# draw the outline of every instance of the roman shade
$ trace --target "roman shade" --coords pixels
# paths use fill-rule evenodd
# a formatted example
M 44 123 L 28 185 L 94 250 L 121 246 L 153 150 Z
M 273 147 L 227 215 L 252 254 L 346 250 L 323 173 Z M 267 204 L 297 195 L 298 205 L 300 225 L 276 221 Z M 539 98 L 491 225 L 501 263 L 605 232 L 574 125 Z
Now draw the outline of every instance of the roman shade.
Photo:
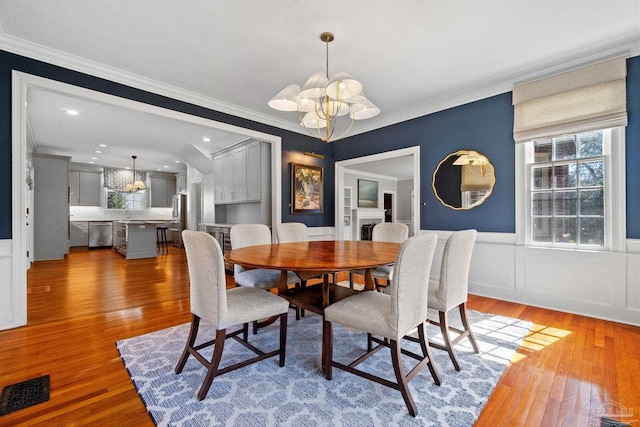
M 517 86 L 513 89 L 514 123 L 513 135 L 516 143 L 524 142 L 537 138 L 627 125 L 626 100 L 626 62 L 624 58 L 614 59 Z
M 104 187 L 111 190 L 124 191 L 126 184 L 134 181 L 135 180 L 139 180 L 146 183 L 147 174 L 146 172 L 136 171 L 134 180 L 133 173 L 131 170 L 111 168 L 106 167 L 103 169 L 104 173 Z

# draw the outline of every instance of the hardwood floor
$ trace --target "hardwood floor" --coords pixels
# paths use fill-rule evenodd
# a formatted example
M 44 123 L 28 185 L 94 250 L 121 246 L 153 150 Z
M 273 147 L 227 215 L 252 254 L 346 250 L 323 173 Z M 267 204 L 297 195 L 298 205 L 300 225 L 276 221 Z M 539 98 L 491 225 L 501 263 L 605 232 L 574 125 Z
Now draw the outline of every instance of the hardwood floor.
M 28 274 L 28 326 L 0 332 L 0 387 L 46 374 L 51 377 L 51 398 L 47 402 L 0 417 L 0 426 L 37 425 L 153 426 L 152 422 L 134 388 L 115 347 L 116 341 L 189 321 L 188 277 L 184 250 L 171 248 L 169 255 L 151 259 L 125 261 L 120 255 L 110 250 L 74 250 L 65 261 L 36 262 Z M 469 305 L 471 309 L 529 320 L 533 322 L 531 330 L 491 396 L 476 425 L 482 426 L 575 426 L 600 425 L 599 420 L 589 417 L 605 411 L 621 411 L 623 406 L 634 413 L 632 418 L 622 419 L 637 427 L 640 413 L 640 328 L 470 295 Z M 346 272 L 338 278 L 347 281 Z

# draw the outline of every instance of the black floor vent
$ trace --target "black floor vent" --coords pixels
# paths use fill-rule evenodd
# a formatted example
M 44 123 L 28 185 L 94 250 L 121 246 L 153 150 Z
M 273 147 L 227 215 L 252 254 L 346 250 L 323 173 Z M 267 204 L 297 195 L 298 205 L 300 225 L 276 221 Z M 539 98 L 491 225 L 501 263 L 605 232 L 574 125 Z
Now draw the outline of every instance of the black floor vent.
M 46 375 L 4 387 L 0 399 L 0 416 L 4 415 L 35 405 L 49 400 L 49 375 Z

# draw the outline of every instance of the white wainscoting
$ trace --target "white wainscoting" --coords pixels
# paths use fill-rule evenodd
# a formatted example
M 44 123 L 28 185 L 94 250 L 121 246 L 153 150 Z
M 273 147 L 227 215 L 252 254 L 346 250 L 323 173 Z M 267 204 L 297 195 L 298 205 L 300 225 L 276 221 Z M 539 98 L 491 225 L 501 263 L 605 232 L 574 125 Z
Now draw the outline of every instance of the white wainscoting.
M 551 309 L 640 326 L 640 249 L 640 244 L 632 239 L 627 240 L 628 253 L 576 251 L 515 246 L 515 234 L 503 233 L 479 233 L 471 262 L 469 293 Z M 431 274 L 432 278 L 437 278 L 445 241 L 451 231 L 434 231 L 440 236 Z M 423 229 L 421 233 L 429 232 Z
M 308 229 L 309 239 L 314 241 L 323 240 L 336 240 L 336 231 L 335 227 L 309 227 Z
M 7 329 L 20 326 L 26 323 L 26 312 L 24 312 L 24 304 L 23 302 L 26 297 L 26 289 L 17 295 L 14 284 L 13 259 L 12 240 L 8 239 L 0 240 L 0 275 L 3 279 L 0 282 L 0 330 Z

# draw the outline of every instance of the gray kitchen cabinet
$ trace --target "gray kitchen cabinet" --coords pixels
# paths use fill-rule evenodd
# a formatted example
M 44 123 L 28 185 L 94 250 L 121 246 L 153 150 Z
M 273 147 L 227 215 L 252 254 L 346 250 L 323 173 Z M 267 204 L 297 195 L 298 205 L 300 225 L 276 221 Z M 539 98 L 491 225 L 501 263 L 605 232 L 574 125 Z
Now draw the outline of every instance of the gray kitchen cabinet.
M 70 157 L 39 154 L 33 153 L 32 158 L 34 177 L 33 229 L 34 235 L 33 257 L 35 261 L 44 260 L 63 259 L 69 251 L 69 169 Z
M 69 205 L 74 206 L 101 206 L 102 183 L 101 172 L 70 171 L 69 176 Z
M 250 142 L 235 146 L 213 155 L 214 191 L 215 204 L 227 204 L 260 201 L 261 155 L 260 141 L 252 140 Z
M 247 201 L 247 181 L 246 177 L 247 173 L 247 153 L 246 146 L 237 147 L 233 152 L 233 184 L 232 201 L 236 202 Z
M 70 247 L 88 247 L 88 221 L 71 221 L 69 230 L 70 238 Z
M 152 176 L 150 179 L 150 186 L 151 196 L 150 207 L 157 207 L 168 208 L 172 207 L 173 195 L 176 194 L 176 182 L 175 177 L 168 177 Z

